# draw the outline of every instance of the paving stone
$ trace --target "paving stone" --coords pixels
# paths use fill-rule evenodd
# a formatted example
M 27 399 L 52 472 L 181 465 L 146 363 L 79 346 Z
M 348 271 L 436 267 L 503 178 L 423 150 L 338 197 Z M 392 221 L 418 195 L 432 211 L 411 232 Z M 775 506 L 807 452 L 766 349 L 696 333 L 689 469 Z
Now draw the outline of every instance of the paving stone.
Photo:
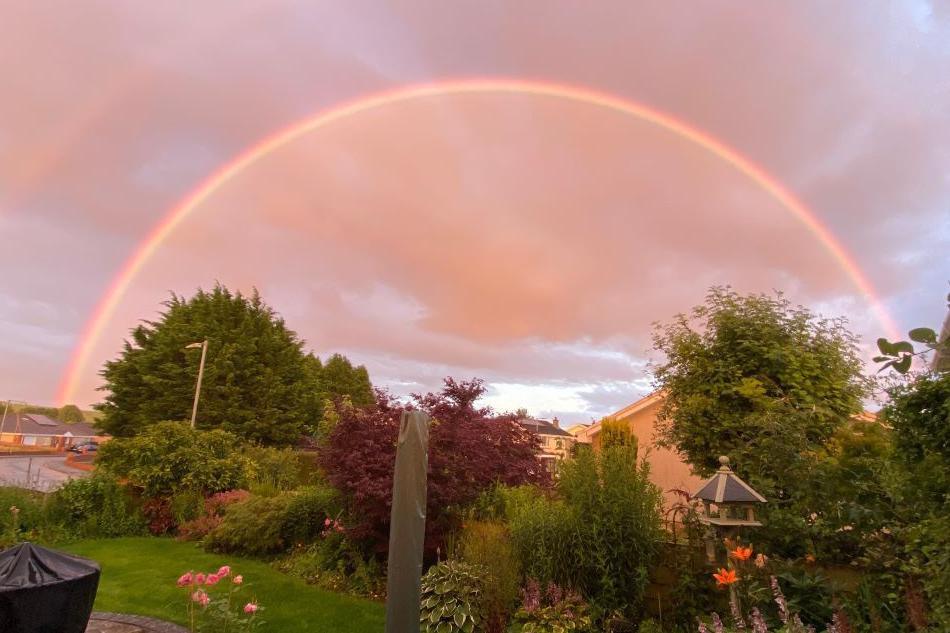
M 142 616 L 109 613 L 103 612 L 94 612 L 86 629 L 86 633 L 187 633 L 187 630 L 180 626 L 170 623 Z

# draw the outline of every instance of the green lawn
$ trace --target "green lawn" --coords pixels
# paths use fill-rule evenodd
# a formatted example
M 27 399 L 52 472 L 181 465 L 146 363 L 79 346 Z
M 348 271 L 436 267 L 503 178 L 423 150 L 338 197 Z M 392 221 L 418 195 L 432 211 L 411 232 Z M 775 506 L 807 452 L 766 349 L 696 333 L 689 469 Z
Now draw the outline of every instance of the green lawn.
M 152 616 L 184 624 L 184 591 L 176 586 L 177 579 L 185 571 L 215 571 L 222 565 L 229 564 L 236 573 L 243 575 L 246 587 L 241 593 L 254 598 L 266 609 L 261 615 L 265 623 L 261 631 L 286 633 L 305 632 L 377 633 L 384 629 L 384 607 L 379 603 L 320 590 L 301 581 L 276 571 L 264 562 L 207 553 L 190 543 L 182 543 L 171 539 L 144 537 L 78 541 L 58 548 L 95 560 L 102 566 L 102 576 L 95 606 L 97 610 Z

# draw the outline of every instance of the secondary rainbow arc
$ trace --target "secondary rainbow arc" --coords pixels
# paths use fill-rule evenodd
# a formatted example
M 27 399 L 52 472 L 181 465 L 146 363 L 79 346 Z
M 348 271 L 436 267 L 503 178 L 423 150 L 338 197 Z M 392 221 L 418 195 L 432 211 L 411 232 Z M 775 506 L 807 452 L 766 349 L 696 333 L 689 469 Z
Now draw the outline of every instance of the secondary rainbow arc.
M 584 103 L 628 115 L 657 126 L 710 152 L 753 181 L 799 220 L 825 247 L 868 301 L 877 319 L 892 338 L 898 338 L 898 328 L 885 309 L 874 288 L 855 260 L 837 238 L 805 204 L 761 167 L 713 136 L 665 113 L 628 99 L 587 88 L 545 81 L 498 79 L 468 79 L 413 85 L 362 97 L 325 110 L 276 132 L 251 146 L 217 169 L 168 212 L 150 231 L 112 280 L 85 326 L 61 381 L 55 399 L 61 404 L 71 401 L 89 357 L 120 301 L 138 273 L 159 247 L 191 214 L 220 189 L 265 156 L 309 133 L 343 119 L 392 104 L 429 97 L 475 94 L 520 94 L 561 99 Z

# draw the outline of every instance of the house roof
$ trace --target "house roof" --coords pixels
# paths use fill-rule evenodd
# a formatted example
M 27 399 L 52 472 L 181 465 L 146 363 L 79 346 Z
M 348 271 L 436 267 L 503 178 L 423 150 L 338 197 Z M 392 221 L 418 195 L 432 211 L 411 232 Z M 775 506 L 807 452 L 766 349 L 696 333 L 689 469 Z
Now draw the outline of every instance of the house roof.
M 573 437 L 569 432 L 554 425 L 551 421 L 529 418 L 521 418 L 516 421 L 524 428 L 539 435 L 547 435 Z
M 61 422 L 40 414 L 22 414 L 17 414 L 19 418 L 19 425 L 9 419 L 4 426 L 4 432 L 16 432 L 19 428 L 19 433 L 27 435 L 64 435 L 68 433 L 73 436 L 84 437 L 101 435 L 102 433 L 85 423 L 75 423 L 69 424 Z

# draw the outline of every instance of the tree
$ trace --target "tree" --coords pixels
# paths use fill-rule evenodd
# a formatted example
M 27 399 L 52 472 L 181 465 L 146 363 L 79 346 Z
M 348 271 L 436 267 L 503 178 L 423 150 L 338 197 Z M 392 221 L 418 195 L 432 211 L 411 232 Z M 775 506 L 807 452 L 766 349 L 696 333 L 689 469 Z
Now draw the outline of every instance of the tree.
M 455 520 L 457 511 L 496 483 L 511 485 L 547 482 L 547 474 L 537 455 L 539 448 L 535 436 L 517 424 L 511 416 L 492 417 L 489 409 L 476 407 L 475 402 L 485 392 L 482 381 L 459 382 L 447 377 L 441 392 L 413 396 L 412 406 L 427 412 L 433 419 L 430 431 L 427 512 L 427 551 L 433 552 Z M 320 456 L 320 462 L 330 483 L 348 497 L 352 536 L 371 541 L 379 552 L 385 550 L 389 525 L 396 445 L 400 415 L 407 407 L 383 392 L 377 392 L 376 401 L 371 407 L 342 407 Z
M 355 366 L 344 356 L 340 354 L 333 354 L 322 366 L 318 374 L 318 394 L 322 402 L 328 398 L 335 400 L 345 396 L 356 406 L 365 406 L 373 404 L 375 396 L 372 384 L 365 366 Z
M 909 341 L 904 340 L 892 342 L 885 338 L 878 338 L 877 343 L 880 355 L 873 358 L 874 362 L 882 363 L 879 372 L 892 368 L 900 374 L 906 374 L 910 371 L 914 357 L 924 357 L 933 351 L 933 370 L 938 371 L 950 371 L 950 314 L 948 314 L 942 330 L 939 334 L 933 329 L 925 327 L 914 328 L 908 332 Z M 915 349 L 914 343 L 922 345 L 921 349 Z M 947 295 L 947 302 L 950 309 L 950 295 Z
M 158 320 L 144 322 L 133 330 L 119 358 L 107 362 L 103 371 L 105 402 L 96 408 L 104 414 L 99 426 L 115 436 L 133 436 L 161 420 L 190 418 L 199 361 L 199 351 L 184 349 L 188 344 L 207 339 L 208 350 L 197 419 L 198 429 L 221 428 L 250 440 L 268 444 L 291 444 L 299 438 L 307 423 L 314 424 L 320 417 L 309 394 L 318 392 L 312 367 L 297 336 L 271 308 L 265 304 L 256 291 L 248 297 L 219 285 L 209 292 L 200 289 L 189 299 L 172 294 Z
M 66 404 L 58 410 L 58 417 L 57 419 L 65 423 L 80 423 L 84 421 L 84 415 L 77 405 L 73 404 Z
M 842 320 L 818 318 L 805 308 L 792 306 L 781 294 L 741 296 L 727 287 L 714 287 L 709 291 L 705 304 L 655 330 L 653 346 L 667 357 L 655 370 L 657 385 L 667 395 L 659 416 L 661 441 L 679 450 L 702 476 L 716 470 L 718 455 L 729 455 L 736 470 L 772 502 L 786 500 L 809 488 L 808 474 L 814 462 L 812 453 L 862 408 L 862 398 L 868 391 L 868 381 L 862 375 L 855 337 L 846 330 Z
M 921 579 L 933 616 L 940 630 L 950 630 L 950 467 L 950 372 L 917 375 L 913 380 L 893 387 L 889 393 L 891 400 L 882 410 L 883 419 L 891 428 L 895 441 L 893 454 L 894 472 L 893 496 L 899 508 L 897 514 L 906 524 L 899 534 L 907 554 L 903 557 L 906 571 Z
M 840 319 L 822 319 L 801 307 L 794 307 L 781 295 L 740 295 L 728 288 L 712 288 L 704 305 L 655 330 L 654 344 L 667 358 L 655 371 L 658 386 L 666 394 L 658 426 L 661 442 L 680 451 L 700 475 L 708 475 L 716 468 L 718 455 L 729 455 L 734 469 L 770 501 L 761 511 L 765 525 L 755 533 L 774 555 L 798 557 L 823 547 L 821 526 L 812 523 L 814 518 L 835 515 L 841 505 L 817 492 L 834 464 L 827 464 L 826 445 L 859 411 L 870 384 L 863 374 L 855 340 Z

